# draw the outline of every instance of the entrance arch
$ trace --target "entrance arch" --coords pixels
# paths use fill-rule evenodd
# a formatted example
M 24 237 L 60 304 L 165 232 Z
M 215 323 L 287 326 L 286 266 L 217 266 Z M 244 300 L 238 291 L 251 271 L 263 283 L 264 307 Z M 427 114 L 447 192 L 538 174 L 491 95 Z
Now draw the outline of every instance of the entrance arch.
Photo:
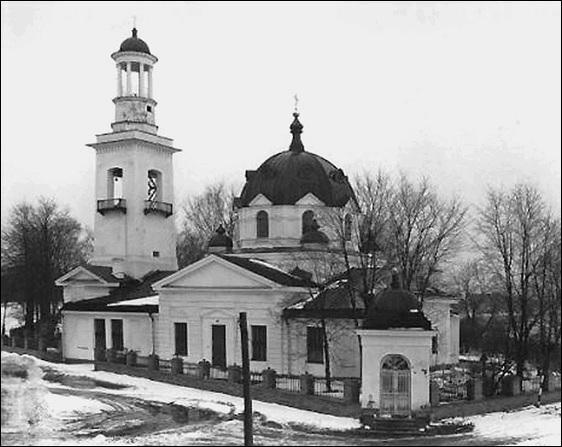
M 411 371 L 409 363 L 407 359 L 400 355 L 393 354 L 382 358 L 381 365 L 380 396 L 380 409 L 381 415 L 402 416 L 409 416 L 411 409 Z

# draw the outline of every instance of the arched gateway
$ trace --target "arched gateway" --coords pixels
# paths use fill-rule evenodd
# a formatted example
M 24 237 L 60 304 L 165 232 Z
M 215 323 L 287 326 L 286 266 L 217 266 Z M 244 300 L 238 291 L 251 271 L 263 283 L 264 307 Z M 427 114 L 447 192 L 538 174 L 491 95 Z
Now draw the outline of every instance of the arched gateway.
M 411 397 L 410 393 L 411 387 L 411 371 L 407 359 L 399 355 L 390 355 L 383 358 L 381 363 L 380 398 L 381 401 L 380 408 L 381 415 L 406 416 L 410 415 L 411 405 Z

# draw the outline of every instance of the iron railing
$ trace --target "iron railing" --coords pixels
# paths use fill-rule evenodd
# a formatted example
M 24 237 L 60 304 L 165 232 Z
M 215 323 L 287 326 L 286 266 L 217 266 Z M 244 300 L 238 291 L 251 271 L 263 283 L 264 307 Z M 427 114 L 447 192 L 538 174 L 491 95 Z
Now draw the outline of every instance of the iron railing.
M 97 200 L 97 212 L 103 215 L 109 211 L 120 211 L 126 214 L 126 200 L 121 198 L 114 198 L 110 199 Z
M 165 217 L 169 217 L 173 212 L 173 207 L 171 203 L 168 203 L 159 201 L 145 200 L 144 203 L 144 213 L 145 215 L 150 213 L 161 214 L 165 216 Z

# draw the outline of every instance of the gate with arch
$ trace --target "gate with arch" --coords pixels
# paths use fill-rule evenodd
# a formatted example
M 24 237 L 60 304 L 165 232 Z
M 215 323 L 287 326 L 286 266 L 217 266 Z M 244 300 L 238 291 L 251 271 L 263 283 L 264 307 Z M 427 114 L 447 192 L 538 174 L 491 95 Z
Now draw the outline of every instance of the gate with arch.
M 381 403 L 380 408 L 381 415 L 402 416 L 409 416 L 411 409 L 411 372 L 409 364 L 406 358 L 400 355 L 390 355 L 383 358 L 381 365 L 380 398 Z

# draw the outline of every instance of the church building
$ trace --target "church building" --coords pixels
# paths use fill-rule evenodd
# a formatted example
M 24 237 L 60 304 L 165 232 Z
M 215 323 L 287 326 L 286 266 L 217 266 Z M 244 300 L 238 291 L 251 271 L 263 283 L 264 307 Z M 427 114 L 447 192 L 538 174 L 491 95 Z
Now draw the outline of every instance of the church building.
M 177 269 L 173 171 L 173 155 L 179 151 L 172 139 L 159 135 L 156 123 L 156 101 L 153 96 L 153 71 L 157 60 L 135 29 L 112 56 L 116 69 L 115 117 L 109 133 L 101 133 L 89 146 L 95 150 L 96 164 L 95 250 L 91 263 L 78 266 L 55 282 L 64 289 L 62 350 L 65 359 L 92 361 L 108 348 L 133 350 L 143 357 L 153 353 L 166 360 L 178 355 L 191 364 L 207 358 L 217 368 L 241 363 L 240 337 L 237 320 L 240 312 L 247 312 L 250 338 L 251 371 L 261 371 L 269 366 L 281 374 L 311 374 L 324 377 L 327 354 L 333 377 L 360 377 L 370 373 L 361 359 L 360 339 L 367 340 L 387 363 L 416 371 L 412 358 L 396 359 L 396 355 L 421 356 L 423 365 L 458 362 L 459 318 L 453 311 L 454 297 L 435 294 L 424 298 L 422 310 L 413 295 L 400 290 L 396 279 L 390 287 L 391 268 L 379 265 L 370 290 L 363 289 L 362 275 L 374 275 L 375 268 L 362 265 L 359 235 L 361 212 L 346 173 L 326 159 L 306 150 L 301 137 L 303 129 L 298 112 L 293 113 L 287 150 L 270 156 L 257 169 L 245 171 L 246 183 L 235 201 L 236 219 L 232 236 L 219 226 L 209 242 L 208 256 L 182 269 Z M 415 351 L 394 352 L 399 340 L 422 340 Z M 373 307 L 363 302 L 361 296 L 372 296 Z M 416 337 L 404 337 L 414 329 Z M 390 363 L 385 354 L 395 355 Z

